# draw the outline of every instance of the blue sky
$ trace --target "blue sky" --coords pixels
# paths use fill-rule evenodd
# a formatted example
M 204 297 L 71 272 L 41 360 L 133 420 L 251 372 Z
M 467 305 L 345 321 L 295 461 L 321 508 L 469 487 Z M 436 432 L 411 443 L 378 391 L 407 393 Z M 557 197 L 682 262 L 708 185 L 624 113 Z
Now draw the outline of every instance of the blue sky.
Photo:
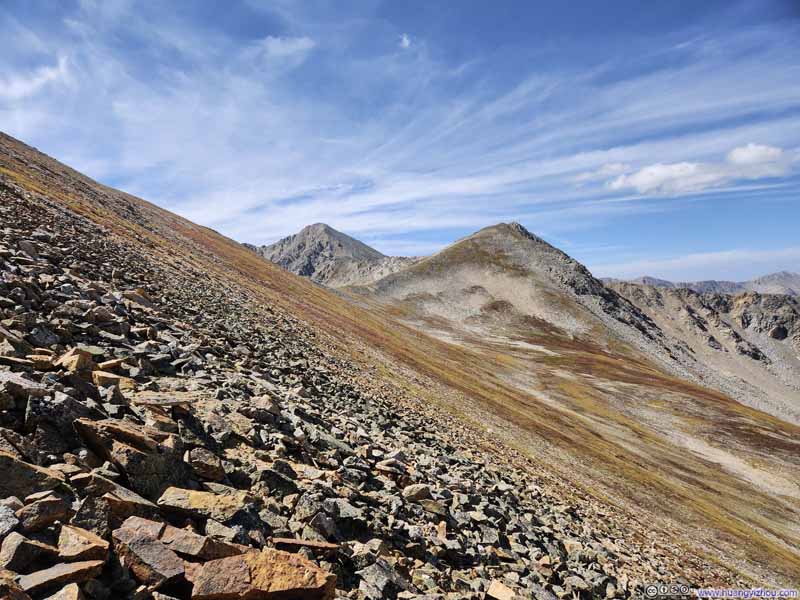
M 326 222 L 391 254 L 427 254 L 483 226 L 514 219 L 582 261 L 597 275 L 626 277 L 647 274 L 673 279 L 746 278 L 780 269 L 800 271 L 800 5 L 795 1 L 545 2 L 245 1 L 241 2 L 85 0 L 61 1 L 2 0 L 0 19 L 0 128 L 107 184 L 124 189 L 241 241 L 266 244 L 314 222 Z

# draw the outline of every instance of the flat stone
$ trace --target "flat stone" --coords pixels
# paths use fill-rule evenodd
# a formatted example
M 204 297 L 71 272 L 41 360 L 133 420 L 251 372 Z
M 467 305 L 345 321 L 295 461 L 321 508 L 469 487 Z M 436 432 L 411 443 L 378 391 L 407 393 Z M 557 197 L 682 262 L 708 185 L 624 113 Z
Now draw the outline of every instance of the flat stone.
M 302 549 L 307 549 L 316 554 L 328 555 L 335 554 L 341 547 L 337 544 L 320 541 L 289 538 L 273 538 L 272 542 L 277 549 L 292 552 L 296 552 Z
M 0 471 L 3 475 L 0 479 L 0 497 L 16 496 L 25 497 L 37 492 L 55 489 L 63 483 L 63 476 L 55 471 L 27 463 L 4 451 L 0 451 Z
M 19 522 L 14 511 L 11 507 L 5 505 L 0 505 L 0 541 L 18 526 Z
M 108 557 L 109 543 L 105 540 L 91 532 L 85 529 L 66 524 L 61 527 L 58 543 L 58 549 L 61 559 L 68 562 L 76 561 L 95 560 L 104 560 Z
M 223 523 L 232 519 L 248 505 L 248 495 L 244 492 L 237 490 L 228 494 L 217 494 L 210 492 L 191 490 L 174 487 L 169 487 L 162 495 L 157 502 L 158 506 L 201 517 L 213 519 Z
M 412 484 L 404 487 L 402 494 L 406 499 L 413 502 L 431 498 L 431 492 L 429 486 L 425 484 Z
M 225 472 L 221 460 L 215 455 L 204 448 L 198 447 L 190 450 L 186 452 L 184 459 L 192 468 L 195 473 L 201 477 L 213 481 L 221 481 L 225 479 Z
M 495 600 L 514 600 L 518 597 L 513 590 L 498 580 L 493 580 L 491 583 L 485 597 Z
M 104 561 L 84 561 L 72 563 L 64 563 L 20 577 L 19 584 L 24 591 L 30 594 L 37 594 L 48 589 L 72 583 L 81 583 L 98 576 L 102 570 Z
M 64 587 L 58 592 L 44 599 L 46 600 L 85 600 L 85 597 L 80 588 L 77 584 L 71 583 Z
M 153 535 L 152 527 L 134 527 L 130 525 L 117 529 L 112 534 L 114 549 L 124 567 L 128 568 L 138 581 L 146 585 L 158 587 L 175 582 L 182 578 L 184 574 L 184 564 L 177 554 L 168 548 Z
M 193 600 L 219 600 L 230 599 L 253 600 L 279 600 L 285 598 L 296 600 L 330 600 L 334 599 L 336 580 L 335 575 L 324 571 L 301 556 L 272 549 L 264 549 L 259 552 L 251 552 L 237 556 L 206 562 L 194 577 Z
M 0 569 L 0 597 L 3 600 L 31 600 L 30 596 L 16 583 L 16 574 L 10 571 Z
M 131 390 L 135 389 L 136 385 L 135 381 L 128 377 L 105 371 L 97 370 L 92 371 L 92 380 L 95 385 L 102 387 L 116 386 L 124 390 Z
M 57 549 L 41 542 L 29 539 L 16 532 L 12 532 L 3 541 L 0 551 L 0 566 L 18 573 L 28 573 L 35 568 L 36 561 L 43 557 L 53 557 L 58 554 Z
M 71 505 L 65 500 L 57 496 L 51 496 L 34 502 L 23 507 L 16 512 L 16 516 L 20 522 L 19 529 L 24 532 L 40 531 L 58 521 L 67 521 L 71 515 Z
M 92 354 L 80 348 L 72 348 L 55 361 L 54 366 L 63 368 L 70 372 L 93 371 L 95 366 Z

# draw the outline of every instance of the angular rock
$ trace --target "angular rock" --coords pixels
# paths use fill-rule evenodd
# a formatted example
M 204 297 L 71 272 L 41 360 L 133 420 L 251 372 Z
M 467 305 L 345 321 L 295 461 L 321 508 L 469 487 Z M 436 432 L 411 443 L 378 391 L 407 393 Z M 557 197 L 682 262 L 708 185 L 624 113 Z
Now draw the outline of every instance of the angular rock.
M 220 459 L 211 452 L 201 447 L 198 447 L 186 452 L 184 459 L 200 477 L 213 481 L 221 481 L 225 479 L 225 472 Z
M 30 594 L 35 594 L 70 583 L 81 583 L 98 576 L 103 568 L 103 561 L 83 561 L 72 563 L 64 563 L 20 577 L 19 584 L 24 591 Z
M 68 520 L 72 512 L 70 503 L 58 496 L 52 495 L 36 501 L 23 507 L 16 512 L 16 516 L 20 522 L 19 529 L 24 532 L 31 532 L 38 531 L 47 527 L 58 521 L 64 521 Z
M 107 419 L 100 421 L 80 419 L 74 423 L 75 429 L 91 450 L 104 459 L 108 460 L 125 474 L 133 490 L 147 498 L 157 498 L 162 491 L 171 485 L 179 485 L 190 479 L 188 466 L 183 461 L 180 441 L 174 435 L 116 419 Z
M 402 493 L 405 498 L 410 501 L 418 501 L 432 498 L 431 497 L 431 492 L 429 486 L 424 484 L 412 484 L 405 487 Z
M 391 598 L 396 597 L 399 592 L 412 590 L 411 584 L 399 575 L 389 563 L 384 560 L 379 558 L 371 565 L 357 572 L 361 579 L 359 586 L 359 590 L 368 600 L 380 600 L 384 598 Z
M 498 580 L 493 580 L 490 585 L 486 595 L 486 599 L 499 600 L 514 600 L 518 597 L 513 590 Z
M 69 350 L 54 362 L 55 367 L 63 368 L 70 372 L 93 371 L 95 366 L 92 354 L 82 349 L 76 347 Z
M 0 542 L 11 532 L 16 528 L 19 522 L 14 510 L 10 507 L 5 505 L 0 505 Z
M 30 596 L 17 584 L 15 574 L 10 571 L 0 569 L 0 597 L 4 600 L 31 600 Z
M 41 542 L 29 539 L 16 532 L 12 532 L 3 541 L 0 551 L 0 566 L 18 573 L 29 573 L 36 568 L 37 561 L 42 557 L 53 557 L 58 554 L 57 549 Z
M 4 451 L 0 451 L 0 471 L 3 475 L 0 479 L 0 498 L 14 495 L 25 497 L 38 492 L 56 489 L 63 483 L 63 476 L 55 471 L 27 463 Z
M 153 528 L 145 527 L 134 527 L 130 523 L 129 526 L 116 529 L 112 535 L 114 549 L 119 558 L 122 565 L 130 570 L 136 579 L 143 584 L 157 588 L 163 585 L 173 583 L 184 577 L 184 564 L 177 554 L 168 548 L 157 539 L 163 524 L 159 528 L 158 534 L 154 532 Z
M 30 380 L 20 374 L 6 371 L 0 371 L 0 400 L 5 404 L 11 401 L 24 408 L 25 404 L 29 397 L 44 397 L 48 392 L 47 387 L 39 383 Z
M 70 525 L 64 524 L 61 528 L 58 541 L 58 549 L 60 558 L 66 562 L 92 560 L 104 560 L 108 557 L 109 543 L 105 540 L 88 530 Z
M 272 549 L 265 549 L 259 552 L 251 552 L 237 556 L 206 562 L 194 577 L 193 600 L 221 600 L 230 599 L 253 600 L 279 600 L 285 598 L 295 600 L 332 600 L 335 594 L 336 576 L 326 572 L 301 556 Z
M 157 502 L 158 506 L 200 517 L 213 519 L 222 523 L 233 520 L 240 512 L 246 509 L 249 503 L 247 493 L 236 490 L 226 494 L 216 494 L 211 492 L 199 491 L 171 487 L 166 489 Z
M 99 387 L 109 387 L 114 386 L 124 390 L 132 390 L 136 388 L 136 384 L 134 380 L 128 377 L 105 371 L 97 370 L 92 371 L 92 380 L 95 385 Z
M 46 600 L 85 600 L 85 597 L 80 588 L 77 584 L 71 583 L 64 587 L 58 592 L 44 599 Z
M 238 555 L 243 552 L 243 548 L 234 544 L 222 542 L 209 537 L 200 535 L 188 530 L 178 528 L 167 525 L 162 532 L 159 538 L 163 544 L 180 555 L 203 560 L 209 560 Z

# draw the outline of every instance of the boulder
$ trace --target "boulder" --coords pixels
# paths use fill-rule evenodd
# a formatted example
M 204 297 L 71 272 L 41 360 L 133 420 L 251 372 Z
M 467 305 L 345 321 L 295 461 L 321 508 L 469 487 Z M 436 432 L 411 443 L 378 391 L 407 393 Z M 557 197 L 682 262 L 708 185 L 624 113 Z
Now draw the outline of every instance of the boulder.
M 291 598 L 295 600 L 330 600 L 334 599 L 336 580 L 335 575 L 326 572 L 301 556 L 272 549 L 263 550 L 207 562 L 198 571 L 194 577 L 193 600 L 220 600 L 232 598 L 244 600 L 279 600 L 283 598 Z

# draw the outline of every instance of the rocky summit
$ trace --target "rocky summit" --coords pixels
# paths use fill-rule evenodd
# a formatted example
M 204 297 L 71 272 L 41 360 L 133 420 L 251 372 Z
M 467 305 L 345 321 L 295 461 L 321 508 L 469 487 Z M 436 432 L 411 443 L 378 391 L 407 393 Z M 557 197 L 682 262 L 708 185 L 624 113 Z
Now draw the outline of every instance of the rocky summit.
M 691 585 L 745 584 L 750 580 L 669 535 L 650 535 L 655 527 L 616 502 L 574 487 L 567 473 L 551 471 L 485 430 L 422 399 L 426 390 L 444 390 L 422 369 L 412 372 L 407 364 L 378 362 L 368 344 L 385 332 L 385 322 L 321 289 L 274 268 L 237 244 L 128 195 L 106 188 L 7 136 L 0 136 L 0 533 L 0 588 L 4 598 L 25 599 L 382 599 L 630 598 L 640 595 L 645 584 L 668 577 Z M 397 322 L 392 333 L 438 348 Z M 780 565 L 791 564 L 791 555 L 779 554 Z M 584 273 L 574 266 L 578 283 Z
M 296 234 L 284 238 L 270 245 L 262 246 L 246 245 L 259 255 L 295 274 L 307 277 L 316 282 L 332 287 L 368 284 L 415 263 L 419 259 L 408 257 L 394 257 L 386 256 L 373 248 L 323 223 L 317 223 L 306 227 Z

